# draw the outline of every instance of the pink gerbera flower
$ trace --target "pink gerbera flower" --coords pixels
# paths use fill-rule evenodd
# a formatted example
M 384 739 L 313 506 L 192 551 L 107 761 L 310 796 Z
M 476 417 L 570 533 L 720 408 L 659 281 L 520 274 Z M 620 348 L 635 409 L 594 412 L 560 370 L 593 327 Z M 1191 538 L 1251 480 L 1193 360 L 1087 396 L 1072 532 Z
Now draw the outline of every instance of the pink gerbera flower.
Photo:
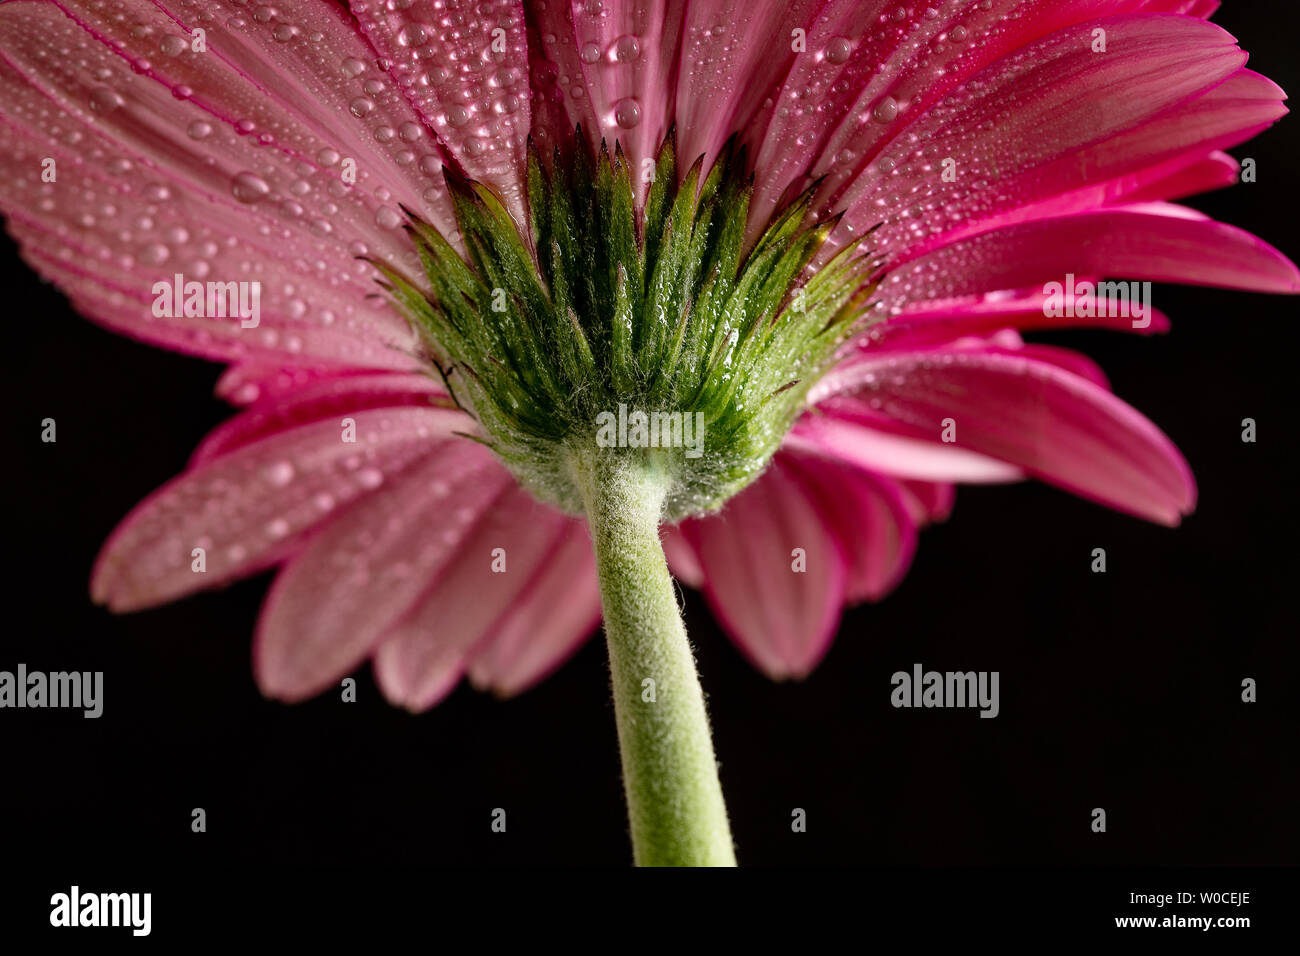
M 1195 505 L 1188 465 L 1158 428 L 1113 395 L 1086 357 L 1022 341 L 1017 331 L 1083 323 L 1153 333 L 1167 326 L 1136 287 L 1097 284 L 1108 276 L 1295 293 L 1300 274 L 1268 244 L 1167 201 L 1234 182 L 1238 165 L 1224 152 L 1282 117 L 1284 96 L 1214 24 L 1209 0 L 988 0 L 914 5 L 870 0 L 355 0 L 347 6 L 318 0 L 13 0 L 0 6 L 0 203 L 26 260 L 92 318 L 133 337 L 228 363 L 217 393 L 244 409 L 202 443 L 186 472 L 139 505 L 108 540 L 93 575 L 93 597 L 118 612 L 148 607 L 282 563 L 256 631 L 254 669 L 264 694 L 290 701 L 312 697 L 370 658 L 383 693 L 413 711 L 437 704 L 463 677 L 503 695 L 520 692 L 561 663 L 605 616 L 637 861 L 722 864 L 733 859 L 701 695 L 666 568 L 702 592 L 739 648 L 773 678 L 804 677 L 825 654 L 845 603 L 881 598 L 908 569 L 920 527 L 949 513 L 955 483 L 1039 479 L 1140 517 L 1172 526 Z

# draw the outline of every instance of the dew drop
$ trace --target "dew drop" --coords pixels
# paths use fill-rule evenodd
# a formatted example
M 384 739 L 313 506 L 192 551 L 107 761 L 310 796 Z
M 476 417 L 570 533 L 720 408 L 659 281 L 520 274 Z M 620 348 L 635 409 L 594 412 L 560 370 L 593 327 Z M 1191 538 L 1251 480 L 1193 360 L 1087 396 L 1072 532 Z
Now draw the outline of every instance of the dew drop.
M 238 201 L 249 204 L 257 202 L 266 196 L 270 191 L 269 185 L 254 173 L 248 171 L 244 171 L 237 174 L 232 181 L 232 193 Z
M 634 98 L 626 98 L 617 103 L 615 109 L 615 119 L 618 125 L 624 129 L 631 129 L 637 126 L 640 121 L 641 115 L 639 104 Z
M 293 465 L 289 462 L 283 460 L 266 467 L 266 478 L 274 487 L 284 487 L 293 479 L 295 472 Z
M 582 46 L 579 55 L 581 60 L 585 63 L 592 64 L 598 61 L 600 57 L 600 48 L 593 43 L 587 43 Z
M 635 62 L 639 58 L 640 52 L 639 42 L 635 36 L 630 34 L 626 34 L 616 39 L 612 47 L 612 58 L 618 62 L 627 63 Z
M 898 102 L 891 96 L 886 96 L 879 101 L 872 110 L 872 118 L 878 122 L 885 123 L 891 122 L 897 115 L 898 111 Z
M 189 125 L 187 129 L 187 134 L 192 138 L 197 140 L 207 138 L 212 132 L 212 126 L 207 122 L 200 120 L 196 120 Z
M 94 88 L 90 95 L 90 103 L 91 109 L 98 113 L 105 114 L 111 113 L 125 104 L 123 97 L 111 88 L 104 86 Z
M 842 37 L 834 37 L 828 44 L 825 53 L 826 60 L 835 64 L 841 64 L 847 61 L 852 51 L 852 45 L 849 40 Z
M 398 34 L 397 38 L 400 45 L 404 47 L 418 47 L 428 42 L 429 36 L 427 31 L 422 24 L 412 22 L 406 25 Z

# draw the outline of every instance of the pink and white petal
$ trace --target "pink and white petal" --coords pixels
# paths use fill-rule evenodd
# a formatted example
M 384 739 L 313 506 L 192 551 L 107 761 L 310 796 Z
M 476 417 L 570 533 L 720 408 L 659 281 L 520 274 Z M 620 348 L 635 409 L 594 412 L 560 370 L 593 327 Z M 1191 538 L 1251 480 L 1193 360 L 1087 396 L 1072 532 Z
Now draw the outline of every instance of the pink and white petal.
M 1063 296 L 1060 310 L 1049 308 L 1049 296 L 1039 289 L 910 302 L 892 316 L 871 326 L 856 342 L 860 349 L 909 349 L 944 343 L 969 335 L 985 335 L 1010 326 L 1023 331 L 1069 327 L 1096 327 L 1147 335 L 1168 331 L 1170 323 L 1167 316 L 1152 307 L 1148 322 L 1135 326 L 1131 317 L 1100 315 L 1077 315 L 1084 311 L 1098 311 L 1075 308 L 1077 296 Z M 1096 284 L 1098 276 L 1076 275 L 1075 284 L 1086 281 Z
M 528 588 L 562 539 L 571 533 L 570 518 L 539 502 L 512 482 L 489 507 L 455 530 L 455 555 L 426 585 L 412 607 L 386 631 L 374 655 L 374 673 L 383 692 L 392 703 L 418 712 L 436 704 L 453 688 L 474 656 L 486 646 L 514 602 L 526 599 Z M 494 571 L 494 565 L 501 556 L 497 549 L 503 549 L 506 572 Z
M 1110 136 L 1090 123 L 1079 123 L 1070 109 L 1051 101 L 1041 121 L 1059 124 L 1062 131 L 1053 136 L 1053 127 L 1039 126 L 1030 140 L 1057 142 L 1057 154 L 1041 146 L 1036 153 L 1018 146 L 1004 153 L 1001 141 L 968 159 L 981 145 L 980 131 L 993 121 L 1001 137 L 1005 120 L 983 120 L 950 145 L 934 144 L 939 156 L 950 150 L 957 167 L 978 176 L 971 189 L 959 174 L 952 184 L 925 172 L 922 157 L 895 155 L 888 161 L 911 172 L 882 179 L 869 189 L 858 218 L 847 217 L 859 225 L 879 221 L 878 201 L 884 190 L 907 193 L 914 208 L 943 208 L 944 212 L 919 223 L 911 216 L 888 220 L 876 238 L 905 259 L 966 236 L 1025 221 L 1054 218 L 1103 206 L 1139 201 L 1145 197 L 1165 200 L 1197 182 L 1179 177 L 1217 149 L 1238 144 L 1268 127 L 1288 111 L 1282 104 L 1285 94 L 1271 81 L 1247 70 L 1241 70 L 1204 92 L 1162 110 L 1161 106 L 1186 90 L 1176 90 L 1146 104 L 1153 113 L 1150 119 L 1123 118 L 1129 124 Z M 953 135 L 950 116 L 931 118 L 945 138 Z M 1208 170 L 1215 178 L 1210 185 L 1223 185 L 1223 164 Z M 1112 110 L 1103 102 L 1102 111 L 1108 115 Z M 967 154 L 957 151 L 965 143 Z
M 514 482 L 481 444 L 462 440 L 428 450 L 418 464 L 399 476 L 383 494 L 373 495 L 323 528 L 277 577 L 266 600 L 254 642 L 254 671 L 260 688 L 265 695 L 293 702 L 311 697 L 366 659 L 388 628 L 419 599 L 430 580 L 459 558 L 459 531 L 477 520 Z
M 20 0 L 0 7 L 0 160 L 9 188 L 1 204 L 26 257 L 95 318 L 129 334 L 207 356 L 236 360 L 259 357 L 273 363 L 410 367 L 415 338 L 403 319 L 374 291 L 372 268 L 353 259 L 361 251 L 413 265 L 395 203 L 404 200 L 433 219 L 448 222 L 445 199 L 424 200 L 433 178 L 399 161 L 399 146 L 378 141 L 366 124 L 400 125 L 415 115 L 396 91 L 377 94 L 364 124 L 347 107 L 364 90 L 366 63 L 374 54 L 345 13 L 331 5 L 290 0 L 253 17 L 241 6 L 180 0 L 172 10 L 141 0 L 114 7 L 70 2 L 66 7 Z M 250 329 L 231 319 L 154 317 L 155 284 L 177 274 L 189 281 L 259 282 L 261 322 Z M 357 163 L 357 185 L 352 188 L 340 177 L 341 156 Z M 44 156 L 57 162 L 57 183 L 40 181 Z M 206 53 L 191 50 L 191 27 L 206 30 Z M 349 62 L 363 68 L 356 76 L 346 75 Z
M 904 115 L 919 116 L 984 67 L 1052 32 L 1107 14 L 1176 7 L 1180 4 L 1119 0 L 993 0 L 987 3 L 910 8 L 887 1 L 833 0 L 822 5 L 807 30 L 804 53 L 795 58 L 779 90 L 770 93 L 757 114 L 735 127 L 750 131 L 747 140 L 755 149 L 757 180 L 751 211 L 751 234 L 766 222 L 791 184 L 801 187 L 813 177 L 827 177 L 821 195 L 834 196 L 866 171 L 872 159 L 905 123 L 875 119 L 876 109 L 902 104 Z M 792 40 L 786 37 L 781 50 L 789 49 Z M 790 149 L 792 141 L 804 149 Z
M 697 0 L 688 4 L 681 32 L 675 110 L 681 159 L 686 166 L 703 154 L 710 163 L 732 132 L 744 130 L 745 123 L 776 90 L 800 55 L 793 49 L 794 29 L 806 30 L 823 0 Z
M 1024 473 L 1016 466 L 957 445 L 933 442 L 930 437 L 917 437 L 888 430 L 889 421 L 864 412 L 858 403 L 840 402 L 818 408 L 803 416 L 787 436 L 783 446 L 813 453 L 829 454 L 868 470 L 903 480 L 928 482 L 972 484 L 996 484 L 1023 480 Z
M 1025 473 L 1115 509 L 1167 525 L 1175 525 L 1195 507 L 1196 487 L 1187 463 L 1169 439 L 1144 416 L 1101 387 L 1064 369 L 1023 355 L 935 350 L 856 361 L 837 370 L 816 389 L 822 408 L 833 411 L 846 408 L 864 421 L 875 415 L 882 426 L 938 443 L 948 419 L 956 445 L 1016 465 Z M 828 398 L 836 389 L 847 394 Z
M 570 518 L 565 532 L 546 560 L 538 565 L 524 592 L 509 604 L 479 651 L 469 661 L 468 676 L 473 685 L 501 696 L 512 696 L 531 687 L 560 666 L 590 636 L 601 620 L 600 594 L 591 541 L 584 521 Z
M 1090 22 L 1059 31 L 991 65 L 926 112 L 895 120 L 895 134 L 868 169 L 846 191 L 824 186 L 818 199 L 828 206 L 850 210 L 841 228 L 848 237 L 883 223 L 872 239 L 892 252 L 919 251 L 980 228 L 980 223 L 1054 197 L 1141 170 L 1202 146 L 1201 153 L 1234 140 L 1234 132 L 1259 125 L 1254 113 L 1238 120 L 1239 108 L 1218 111 L 1222 129 L 1201 128 L 1197 100 L 1243 67 L 1247 57 L 1223 29 L 1195 18 L 1139 15 Z M 1094 28 L 1107 32 L 1107 53 L 1092 52 Z M 1265 103 L 1273 119 L 1286 111 L 1278 103 Z M 943 176 L 940 166 L 950 161 L 954 176 Z M 1166 111 L 1176 116 L 1166 124 L 1159 119 Z
M 345 444 L 335 421 L 316 422 L 265 437 L 189 470 L 145 499 L 119 524 L 102 549 L 92 574 L 92 598 L 116 611 L 136 610 L 161 604 L 197 590 L 216 587 L 279 562 L 294 552 L 313 529 L 399 474 L 463 425 L 464 415 L 432 408 L 373 409 L 357 413 L 357 443 Z M 203 549 L 204 570 L 195 570 L 199 548 Z
M 774 679 L 801 678 L 809 674 L 827 651 L 835 633 L 845 595 L 849 565 L 843 546 L 805 487 L 803 477 L 781 452 L 761 477 L 729 501 L 720 513 L 683 522 L 681 527 L 705 571 L 703 594 L 726 633 L 759 669 Z M 795 570 L 802 559 L 804 570 Z
M 678 37 L 682 36 L 683 17 L 688 15 L 687 3 L 644 3 L 611 2 L 608 6 L 579 0 L 566 4 L 571 12 L 573 45 L 585 95 L 598 125 L 587 128 L 594 147 L 603 136 L 613 153 L 615 140 L 621 144 L 635 174 L 634 181 L 644 190 L 647 177 L 640 175 L 645 160 L 655 158 L 676 114 Z M 686 151 L 693 145 L 679 141 L 678 162 L 688 166 L 696 156 Z
M 324 378 L 340 378 L 349 374 L 366 375 L 368 370 L 361 369 L 340 369 L 335 367 L 302 365 L 288 366 L 282 364 L 248 361 L 229 366 L 222 372 L 214 389 L 215 396 L 237 406 L 246 406 L 292 394 L 303 386 Z
M 528 43 L 522 0 L 420 0 L 399 4 L 377 0 L 349 0 L 349 7 L 406 97 L 464 175 L 495 187 L 518 222 L 525 221 L 523 188 L 530 117 L 528 74 Z M 413 142 L 420 134 L 412 128 Z
M 879 295 L 887 312 L 907 302 L 932 298 L 942 299 L 1062 281 L 1067 274 L 1093 274 L 1280 293 L 1300 292 L 1300 270 L 1274 247 L 1240 229 L 1204 218 L 1189 210 L 1162 202 L 1110 208 L 1082 214 L 1023 223 L 984 233 L 944 246 L 895 269 L 882 280 Z
M 429 408 L 447 395 L 441 384 L 428 376 L 408 373 L 359 374 L 314 378 L 292 392 L 274 394 L 255 403 L 210 433 L 191 456 L 190 466 L 195 467 L 236 449 L 282 431 L 327 418 L 333 421 L 337 439 L 343 441 L 348 430 L 357 431 L 356 413 L 367 409 L 408 407 Z M 459 417 L 459 431 L 472 433 L 477 425 L 468 414 L 448 410 L 451 415 Z
M 1003 354 L 1016 354 L 1055 365 L 1080 377 L 1107 391 L 1112 391 L 1109 380 L 1103 369 L 1089 357 L 1073 350 L 1034 343 L 1021 346 L 1013 351 L 1007 351 Z
M 913 518 L 906 495 L 897 483 L 845 462 L 824 456 L 794 454 L 789 456 L 789 464 L 801 478 L 808 493 L 816 503 L 826 524 L 838 538 L 846 560 L 845 601 L 850 602 L 877 601 L 898 585 L 909 568 L 916 549 L 918 522 Z

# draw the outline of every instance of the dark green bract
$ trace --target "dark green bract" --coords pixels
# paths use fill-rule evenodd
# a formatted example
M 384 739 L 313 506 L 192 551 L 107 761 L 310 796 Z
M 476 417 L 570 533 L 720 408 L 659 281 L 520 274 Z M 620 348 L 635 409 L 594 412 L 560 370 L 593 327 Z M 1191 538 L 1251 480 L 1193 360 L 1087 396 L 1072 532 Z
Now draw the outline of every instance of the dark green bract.
M 543 499 L 575 514 L 583 509 L 570 469 L 577 449 L 597 446 L 598 418 L 627 410 L 703 416 L 703 445 L 691 457 L 680 447 L 608 447 L 610 455 L 639 456 L 670 479 L 664 518 L 671 520 L 715 509 L 759 475 L 802 410 L 807 391 L 833 363 L 836 351 L 854 329 L 875 289 L 874 262 L 852 243 L 810 276 L 805 272 L 839 218 L 809 223 L 813 187 L 775 216 L 750 250 L 743 249 L 752 184 L 743 152 L 728 146 L 705 176 L 700 159 L 679 179 L 672 132 L 660 149 L 643 208 L 621 148 L 591 158 L 580 131 L 570 157 L 544 163 L 530 143 L 528 169 L 529 234 L 525 237 L 491 189 L 445 171 L 466 253 L 464 259 L 436 229 L 410 212 L 408 228 L 424 265 L 428 290 L 379 261 L 387 290 L 420 333 L 455 400 L 480 422 L 484 439 L 526 487 Z

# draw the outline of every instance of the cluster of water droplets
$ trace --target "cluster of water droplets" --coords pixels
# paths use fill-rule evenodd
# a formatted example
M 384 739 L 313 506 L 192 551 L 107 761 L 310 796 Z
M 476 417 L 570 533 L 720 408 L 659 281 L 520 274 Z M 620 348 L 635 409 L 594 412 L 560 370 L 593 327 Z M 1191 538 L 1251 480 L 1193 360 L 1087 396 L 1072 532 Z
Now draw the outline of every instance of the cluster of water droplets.
M 195 548 L 203 551 L 204 573 L 214 580 L 245 571 L 248 562 L 262 563 L 279 555 L 324 521 L 331 520 L 354 501 L 382 487 L 388 479 L 428 456 L 446 436 L 434 409 L 412 407 L 356 412 L 356 443 L 341 443 L 335 419 L 279 433 L 273 458 L 257 445 L 231 450 L 162 491 L 134 521 L 125 524 L 109 550 L 121 563 L 101 571 L 96 590 L 123 597 L 131 594 L 133 580 L 152 590 L 190 590 L 194 583 Z

